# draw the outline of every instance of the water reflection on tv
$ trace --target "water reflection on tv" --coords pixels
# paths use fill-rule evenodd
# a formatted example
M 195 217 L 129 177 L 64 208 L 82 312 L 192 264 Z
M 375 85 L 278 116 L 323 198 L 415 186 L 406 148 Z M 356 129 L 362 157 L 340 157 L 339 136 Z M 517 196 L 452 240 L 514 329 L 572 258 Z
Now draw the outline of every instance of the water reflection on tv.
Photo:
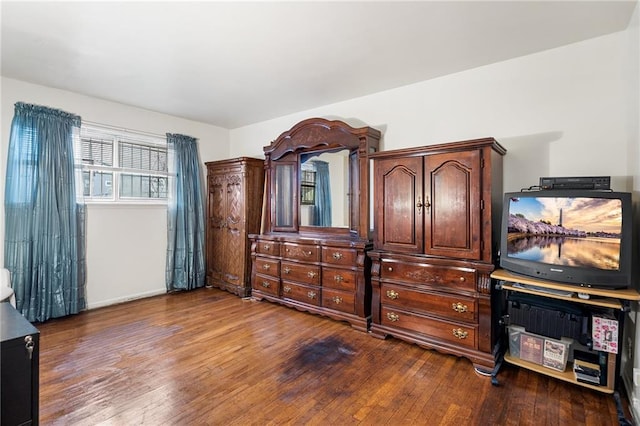
M 509 202 L 509 214 L 507 256 L 555 265 L 595 268 L 606 270 L 619 270 L 620 256 L 622 221 L 622 205 L 620 200 L 599 198 L 537 197 L 513 198 Z

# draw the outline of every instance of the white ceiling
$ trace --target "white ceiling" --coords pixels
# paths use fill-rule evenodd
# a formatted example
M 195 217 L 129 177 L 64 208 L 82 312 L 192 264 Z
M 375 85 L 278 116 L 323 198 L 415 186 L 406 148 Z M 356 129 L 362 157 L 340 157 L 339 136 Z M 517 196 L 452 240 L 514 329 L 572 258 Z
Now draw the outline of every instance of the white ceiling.
M 13 2 L 1 1 L 1 72 L 4 76 L 191 119 L 230 129 L 309 109 L 584 40 L 626 29 L 637 1 L 445 1 L 267 2 L 112 2 Z

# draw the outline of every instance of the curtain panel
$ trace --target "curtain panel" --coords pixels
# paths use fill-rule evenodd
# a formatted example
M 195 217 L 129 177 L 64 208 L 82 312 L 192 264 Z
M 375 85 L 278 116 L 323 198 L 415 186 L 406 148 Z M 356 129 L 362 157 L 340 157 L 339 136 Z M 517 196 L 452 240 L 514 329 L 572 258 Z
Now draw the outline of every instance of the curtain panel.
M 327 162 L 319 160 L 313 160 L 312 162 L 316 171 L 316 193 L 314 217 L 314 225 L 317 226 L 328 227 L 332 226 L 332 206 L 330 182 L 329 165 Z
M 183 290 L 190 290 L 204 286 L 206 273 L 204 256 L 205 244 L 203 189 L 201 170 L 196 139 L 185 135 L 167 133 L 168 146 L 173 155 L 173 171 L 175 175 L 170 188 L 170 200 L 168 208 L 168 242 L 166 268 L 166 287 L 168 292 Z
M 81 186 L 81 180 L 76 182 L 77 176 L 74 161 L 74 135 L 78 135 L 81 122 L 81 117 L 59 110 L 20 102 L 15 104 L 15 111 L 10 133 L 5 188 L 5 249 L 4 264 L 11 274 L 11 282 L 15 293 L 17 309 L 31 322 L 42 322 L 48 319 L 77 313 L 86 308 L 85 289 L 86 262 L 85 257 L 85 206 L 77 197 L 76 189 Z

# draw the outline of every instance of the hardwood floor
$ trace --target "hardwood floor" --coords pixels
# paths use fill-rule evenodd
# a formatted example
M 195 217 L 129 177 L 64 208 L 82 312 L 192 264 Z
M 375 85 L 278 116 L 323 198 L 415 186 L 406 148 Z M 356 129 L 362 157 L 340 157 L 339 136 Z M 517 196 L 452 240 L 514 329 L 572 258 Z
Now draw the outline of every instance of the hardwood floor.
M 618 425 L 615 398 L 506 364 L 499 375 L 500 386 L 492 386 L 490 379 L 476 374 L 468 360 L 445 355 L 394 339 L 379 340 L 339 322 L 270 303 L 245 300 L 216 289 L 202 289 L 191 292 L 165 295 L 94 310 L 37 325 L 41 333 L 40 378 L 40 417 L 42 425 L 232 425 L 295 424 L 330 425 L 364 424 L 387 425 L 541 425 Z

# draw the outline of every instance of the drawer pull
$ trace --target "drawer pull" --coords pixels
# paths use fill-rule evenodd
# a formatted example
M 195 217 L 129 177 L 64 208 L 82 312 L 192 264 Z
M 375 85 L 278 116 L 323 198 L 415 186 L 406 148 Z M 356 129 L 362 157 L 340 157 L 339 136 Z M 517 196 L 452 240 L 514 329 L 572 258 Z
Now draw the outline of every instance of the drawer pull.
M 391 272 L 393 271 L 393 268 L 392 267 L 388 267 L 388 271 Z
M 399 295 L 400 294 L 393 290 L 387 290 L 386 294 L 388 298 L 393 299 L 398 299 Z
M 395 313 L 391 312 L 389 312 L 388 314 L 387 312 L 387 317 L 391 322 L 395 322 L 399 321 L 399 315 Z
M 465 282 L 466 280 L 464 276 L 461 276 L 459 279 L 460 282 Z
M 283 289 L 284 292 L 287 293 L 291 293 L 292 290 L 291 287 L 287 286 L 286 285 Z
M 283 271 L 285 274 L 289 274 L 291 271 L 292 270 L 288 267 L 285 267 L 283 270 Z
M 342 253 L 338 252 L 334 252 L 332 256 L 335 260 L 339 260 L 342 259 L 343 255 Z
M 264 243 L 263 248 L 266 251 L 270 251 L 271 249 L 271 245 L 267 244 L 265 244 Z
M 314 278 L 317 276 L 317 273 L 313 271 L 309 271 L 307 274 L 308 277 L 313 279 Z
M 459 313 L 463 313 L 468 311 L 468 307 L 460 302 L 458 302 L 452 304 L 452 309 L 457 312 Z
M 342 303 L 343 299 L 342 298 L 338 296 L 334 296 L 332 299 L 334 303 L 338 304 Z
M 268 288 L 270 287 L 270 283 L 266 281 L 263 281 L 262 284 L 263 287 Z
M 264 264 L 263 267 L 264 270 L 268 270 L 270 269 L 270 265 L 268 264 Z
M 454 336 L 459 339 L 466 339 L 469 333 L 459 328 L 452 330 Z
M 334 278 L 335 281 L 339 283 L 343 281 L 345 279 L 340 275 L 335 275 Z
M 312 255 L 312 251 L 306 251 L 308 252 L 303 252 L 306 256 L 310 256 Z
M 312 291 L 309 291 L 307 294 L 307 296 L 311 299 L 315 299 L 316 297 L 316 293 Z

